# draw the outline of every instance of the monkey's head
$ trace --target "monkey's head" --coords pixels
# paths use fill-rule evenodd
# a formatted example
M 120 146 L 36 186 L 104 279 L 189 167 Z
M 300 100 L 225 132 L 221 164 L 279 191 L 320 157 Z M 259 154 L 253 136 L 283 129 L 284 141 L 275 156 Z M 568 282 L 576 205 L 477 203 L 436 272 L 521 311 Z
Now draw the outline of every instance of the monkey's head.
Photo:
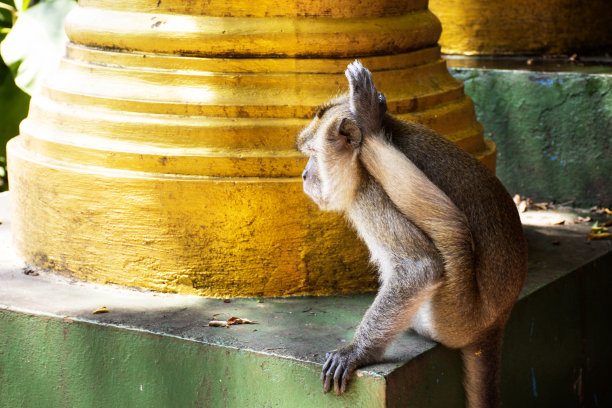
M 302 174 L 304 191 L 323 211 L 342 211 L 349 208 L 364 178 L 364 170 L 359 160 L 359 151 L 363 137 L 379 130 L 382 126 L 382 118 L 386 110 L 385 97 L 375 89 L 370 72 L 357 61 L 350 63 L 345 73 L 349 81 L 349 94 L 333 99 L 319 107 L 313 120 L 298 136 L 298 150 L 309 156 L 309 160 Z
M 319 107 L 313 121 L 298 135 L 298 147 L 301 152 L 309 156 L 309 160 L 302 174 L 304 191 L 322 210 L 331 211 L 341 211 L 348 208 L 361 181 L 362 168 L 358 159 L 358 155 L 362 134 L 349 108 L 348 97 L 344 96 L 333 100 Z

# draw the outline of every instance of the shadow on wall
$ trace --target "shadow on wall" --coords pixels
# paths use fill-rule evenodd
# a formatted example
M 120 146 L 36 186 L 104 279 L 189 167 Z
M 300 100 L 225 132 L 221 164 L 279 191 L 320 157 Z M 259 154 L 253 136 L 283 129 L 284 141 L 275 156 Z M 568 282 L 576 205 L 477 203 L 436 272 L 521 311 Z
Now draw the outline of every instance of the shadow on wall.
M 473 98 L 478 118 L 485 127 L 486 136 L 494 140 L 498 147 L 497 174 L 510 193 L 519 193 L 541 201 L 547 200 L 559 202 L 573 201 L 577 206 L 612 205 L 612 75 L 571 73 L 547 73 L 501 70 L 463 69 L 451 69 L 453 75 L 465 83 L 465 92 Z

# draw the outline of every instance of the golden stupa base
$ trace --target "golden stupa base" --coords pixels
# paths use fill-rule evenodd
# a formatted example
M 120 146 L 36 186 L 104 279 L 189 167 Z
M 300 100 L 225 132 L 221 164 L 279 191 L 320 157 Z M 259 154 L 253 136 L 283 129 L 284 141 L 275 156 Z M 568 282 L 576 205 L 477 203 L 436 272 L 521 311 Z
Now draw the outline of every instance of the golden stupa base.
M 295 150 L 295 136 L 308 124 L 319 104 L 347 88 L 344 68 L 357 57 L 372 71 L 378 88 L 386 94 L 390 113 L 427 124 L 495 169 L 495 145 L 484 139 L 482 126 L 476 121 L 472 101 L 463 94 L 463 84 L 449 75 L 436 43 L 441 28 L 424 1 L 374 2 L 365 8 L 338 8 L 335 1 L 313 1 L 311 9 L 323 14 L 304 17 L 299 7 L 286 12 L 293 15 L 267 17 L 266 11 L 285 12 L 275 1 L 261 0 L 247 16 L 238 2 L 183 2 L 178 0 L 123 2 L 84 0 L 68 19 L 67 32 L 71 41 L 58 71 L 32 101 L 28 118 L 22 123 L 20 135 L 9 143 L 8 150 L 15 247 L 27 264 L 85 280 L 208 296 L 275 296 L 354 293 L 375 289 L 367 251 L 339 215 L 321 213 L 303 193 L 300 174 L 307 160 Z

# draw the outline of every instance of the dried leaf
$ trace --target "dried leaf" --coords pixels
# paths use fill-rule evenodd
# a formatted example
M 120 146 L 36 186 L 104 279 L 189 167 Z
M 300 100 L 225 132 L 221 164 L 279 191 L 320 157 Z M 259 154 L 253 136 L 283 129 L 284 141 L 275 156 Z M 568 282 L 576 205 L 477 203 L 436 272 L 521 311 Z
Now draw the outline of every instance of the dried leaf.
M 549 203 L 541 202 L 543 203 L 534 203 L 533 206 L 538 208 L 542 210 L 547 210 L 549 207 Z
M 607 232 L 603 232 L 601 233 L 587 234 L 587 239 L 588 241 L 593 240 L 597 240 L 601 239 L 610 238 L 612 237 L 612 233 Z
M 220 321 L 215 319 L 211 321 L 209 321 L 208 326 L 213 327 L 224 327 L 229 328 L 229 325 L 227 321 Z
M 258 322 L 245 319 L 237 317 L 232 317 L 226 321 L 220 321 L 213 317 L 213 318 L 208 324 L 208 326 L 215 327 L 224 327 L 229 328 L 230 325 L 241 324 L 258 324 Z
M 610 208 L 602 207 L 595 206 L 591 208 L 590 211 L 597 214 L 605 214 L 612 215 L 612 210 L 608 209 Z
M 565 224 L 565 220 L 564 219 L 551 223 L 554 225 L 563 225 Z
M 521 214 L 522 213 L 526 212 L 528 206 L 526 201 L 521 201 L 518 206 L 518 210 Z
M 92 314 L 108 313 L 109 311 L 109 309 L 105 306 L 103 306 L 93 311 Z
M 232 318 L 228 319 L 227 323 L 231 325 L 232 324 L 258 324 L 257 322 L 246 319 L 244 319 L 236 317 L 230 317 Z
M 612 220 L 609 220 L 607 221 L 601 225 L 604 227 L 608 227 L 612 226 Z
M 594 234 L 600 233 L 609 232 L 609 228 L 601 226 L 593 226 L 591 229 L 591 233 L 596 233 Z
M 573 220 L 574 223 L 579 223 L 588 222 L 592 221 L 591 217 L 587 216 L 588 217 L 585 217 L 580 216 Z
M 39 273 L 35 270 L 32 268 L 28 266 L 27 266 L 22 269 L 23 274 L 31 276 L 39 276 Z
M 518 206 L 520 204 L 521 200 L 521 198 L 519 194 L 515 194 L 513 197 L 514 204 Z

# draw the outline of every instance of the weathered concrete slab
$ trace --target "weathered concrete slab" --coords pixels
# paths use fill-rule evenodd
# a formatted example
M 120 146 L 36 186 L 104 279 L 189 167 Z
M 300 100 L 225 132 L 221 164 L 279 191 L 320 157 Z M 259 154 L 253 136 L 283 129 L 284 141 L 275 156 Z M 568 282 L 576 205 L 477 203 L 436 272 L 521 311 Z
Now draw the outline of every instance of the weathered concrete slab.
M 529 196 L 539 201 L 554 200 L 561 202 L 572 200 L 579 206 L 599 205 L 612 206 L 612 59 L 571 63 L 546 59 L 534 59 L 530 66 L 526 64 L 526 58 L 448 58 L 448 64 L 452 75 L 464 82 L 466 92 L 474 101 L 478 119 L 485 126 L 485 135 L 496 143 L 498 150 L 496 174 L 511 192 Z
M 322 394 L 318 375 L 326 352 L 349 340 L 374 295 L 272 299 L 232 299 L 228 304 L 219 299 L 163 294 L 63 280 L 48 274 L 24 275 L 20 261 L 11 252 L 7 193 L 0 195 L 0 315 L 0 407 L 128 407 L 200 406 L 205 407 L 401 407 L 458 407 L 464 405 L 459 354 L 408 332 L 402 335 L 387 352 L 386 362 L 360 370 L 344 397 Z M 565 216 L 570 222 L 575 213 L 526 213 L 527 230 L 530 249 L 530 270 L 527 284 L 512 317 L 506 335 L 503 390 L 505 406 L 577 406 L 581 400 L 585 406 L 605 406 L 612 401 L 603 374 L 610 363 L 608 312 L 612 307 L 611 285 L 612 241 L 585 242 L 586 224 L 550 225 Z M 257 320 L 259 324 L 217 328 L 205 326 L 211 318 L 225 319 L 234 316 Z M 91 315 L 93 310 L 106 305 L 110 313 Z

